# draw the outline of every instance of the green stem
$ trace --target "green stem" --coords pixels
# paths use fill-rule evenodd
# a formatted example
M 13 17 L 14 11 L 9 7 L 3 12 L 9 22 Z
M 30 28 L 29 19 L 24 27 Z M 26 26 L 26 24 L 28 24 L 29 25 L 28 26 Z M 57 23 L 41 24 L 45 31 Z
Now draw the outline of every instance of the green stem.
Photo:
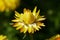
M 23 40 L 26 36 L 26 33 L 23 37 Z

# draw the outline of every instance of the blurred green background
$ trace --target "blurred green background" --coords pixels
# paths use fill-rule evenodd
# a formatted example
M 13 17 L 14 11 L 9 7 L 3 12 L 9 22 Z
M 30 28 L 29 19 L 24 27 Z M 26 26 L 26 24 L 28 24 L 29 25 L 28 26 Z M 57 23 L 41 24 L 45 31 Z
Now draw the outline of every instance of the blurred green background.
M 40 28 L 40 31 L 35 32 L 32 37 L 27 33 L 26 35 L 22 33 L 18 32 L 20 31 L 15 30 L 15 28 L 9 23 L 12 23 L 12 21 L 10 20 L 14 19 L 14 13 L 15 15 L 14 11 L 10 11 L 9 13 L 4 12 L 0 12 L 0 36 L 2 34 L 7 36 L 9 40 L 44 40 L 49 38 L 53 36 L 53 35 L 60 34 L 60 0 L 21 0 L 20 5 L 17 9 L 16 7 L 16 11 L 19 11 L 17 12 L 22 13 L 24 8 L 29 8 L 27 9 L 33 10 L 35 6 L 37 6 L 37 10 L 40 9 L 41 10 L 40 15 L 44 15 L 46 18 L 46 20 L 44 22 L 46 26 L 44 28 L 43 26 L 41 30 Z

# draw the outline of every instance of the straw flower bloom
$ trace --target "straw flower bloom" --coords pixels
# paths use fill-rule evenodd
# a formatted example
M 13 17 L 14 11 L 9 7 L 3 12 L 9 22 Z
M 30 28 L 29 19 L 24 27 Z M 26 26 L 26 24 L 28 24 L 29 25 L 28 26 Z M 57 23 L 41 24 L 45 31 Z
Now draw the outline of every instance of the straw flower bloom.
M 54 36 L 46 40 L 60 40 L 60 34 L 58 34 Z
M 11 21 L 15 22 L 13 26 L 16 27 L 16 30 L 20 30 L 20 32 L 27 33 L 25 32 L 32 33 L 36 32 L 36 29 L 38 32 L 40 28 L 41 30 L 41 26 L 45 26 L 44 23 L 40 22 L 44 20 L 45 20 L 44 16 L 40 16 L 39 14 L 40 10 L 39 10 L 36 12 L 37 7 L 35 7 L 32 13 L 31 10 L 24 8 L 23 13 L 19 14 L 16 10 L 15 13 L 15 19 Z
M 0 0 L 0 11 L 2 11 L 2 12 L 6 10 L 12 10 L 16 9 L 17 5 L 18 7 L 19 5 L 20 0 Z
M 0 35 L 0 40 L 7 40 L 6 36 Z

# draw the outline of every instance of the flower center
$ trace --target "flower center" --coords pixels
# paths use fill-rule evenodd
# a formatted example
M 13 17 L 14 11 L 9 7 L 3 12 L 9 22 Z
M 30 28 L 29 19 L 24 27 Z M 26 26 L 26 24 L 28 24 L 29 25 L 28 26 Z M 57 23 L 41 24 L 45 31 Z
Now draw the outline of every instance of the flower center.
M 24 12 L 23 19 L 26 24 L 30 24 L 34 22 L 35 20 L 34 16 L 30 10 L 25 10 Z

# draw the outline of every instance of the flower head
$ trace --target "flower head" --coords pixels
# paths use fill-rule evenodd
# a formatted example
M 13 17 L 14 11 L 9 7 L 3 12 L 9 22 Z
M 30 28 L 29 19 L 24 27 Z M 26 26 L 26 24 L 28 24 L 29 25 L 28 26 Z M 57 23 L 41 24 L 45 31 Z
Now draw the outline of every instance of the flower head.
M 4 0 L 0 0 L 0 11 L 4 11 L 5 9 L 5 5 L 3 1 Z
M 58 34 L 54 36 L 46 40 L 60 40 L 60 35 Z
M 19 4 L 19 0 L 6 0 L 4 1 L 7 8 L 7 9 L 14 10 Z
M 44 20 L 45 20 L 44 16 L 40 16 L 39 14 L 40 10 L 39 9 L 37 13 L 36 11 L 37 7 L 35 7 L 32 13 L 31 10 L 24 8 L 23 13 L 19 14 L 16 10 L 15 13 L 15 19 L 11 21 L 15 22 L 13 26 L 16 27 L 16 30 L 20 30 L 20 32 L 26 33 L 28 30 L 28 33 L 34 33 L 37 29 L 39 31 L 40 28 L 41 30 L 41 26 L 45 26 L 44 23 L 40 22 Z
M 2 12 L 6 10 L 12 10 L 16 9 L 17 6 L 19 6 L 19 2 L 21 1 L 17 0 L 0 0 L 0 11 L 2 11 Z
M 7 40 L 6 36 L 0 35 L 0 40 Z

